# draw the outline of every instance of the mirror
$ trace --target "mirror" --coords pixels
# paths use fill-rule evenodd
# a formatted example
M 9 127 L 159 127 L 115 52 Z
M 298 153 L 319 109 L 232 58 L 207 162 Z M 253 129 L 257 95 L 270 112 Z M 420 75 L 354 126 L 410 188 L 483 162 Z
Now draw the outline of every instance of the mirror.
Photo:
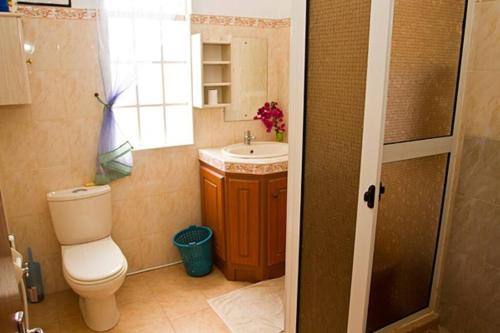
M 225 121 L 231 121 L 252 120 L 258 109 L 267 101 L 268 93 L 268 50 L 267 39 L 260 38 L 238 37 L 233 36 L 231 46 L 231 59 L 232 63 L 231 78 L 232 84 L 231 99 L 232 101 L 231 106 L 225 109 Z

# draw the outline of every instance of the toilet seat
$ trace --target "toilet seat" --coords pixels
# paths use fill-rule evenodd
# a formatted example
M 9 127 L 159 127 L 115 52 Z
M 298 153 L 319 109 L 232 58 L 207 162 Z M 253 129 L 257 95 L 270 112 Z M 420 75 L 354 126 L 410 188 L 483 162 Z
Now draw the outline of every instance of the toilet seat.
M 78 245 L 62 246 L 62 254 L 63 268 L 65 275 L 76 283 L 81 284 L 93 284 L 106 282 L 122 275 L 127 269 L 127 262 L 125 257 L 115 242 L 109 237 L 103 239 Z

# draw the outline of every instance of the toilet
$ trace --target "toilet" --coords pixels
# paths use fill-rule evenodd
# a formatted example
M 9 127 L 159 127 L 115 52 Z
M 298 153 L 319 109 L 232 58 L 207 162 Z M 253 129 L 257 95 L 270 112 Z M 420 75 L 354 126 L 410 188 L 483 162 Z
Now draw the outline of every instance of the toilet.
M 105 331 L 111 329 L 118 323 L 120 315 L 116 302 L 115 294 L 124 281 L 128 266 L 126 258 L 111 237 L 112 220 L 111 209 L 111 195 L 110 186 L 81 187 L 51 192 L 47 194 L 48 203 L 56 236 L 61 246 L 63 274 L 68 284 L 79 296 L 79 303 L 82 315 L 88 327 L 96 331 Z

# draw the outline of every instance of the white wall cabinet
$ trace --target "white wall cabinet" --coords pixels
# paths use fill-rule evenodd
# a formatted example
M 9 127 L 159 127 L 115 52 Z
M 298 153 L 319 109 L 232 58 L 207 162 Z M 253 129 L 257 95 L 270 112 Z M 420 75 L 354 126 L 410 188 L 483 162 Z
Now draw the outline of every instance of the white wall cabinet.
M 202 34 L 192 34 L 192 67 L 193 89 L 193 106 L 197 108 L 229 107 L 231 104 L 231 44 L 230 40 L 222 41 L 216 41 L 202 40 Z M 208 99 L 209 90 L 217 89 L 217 103 L 213 104 L 209 104 Z
M 31 104 L 31 96 L 28 75 L 26 60 L 23 45 L 23 40 L 21 19 L 21 15 L 10 13 L 0 13 L 0 105 Z

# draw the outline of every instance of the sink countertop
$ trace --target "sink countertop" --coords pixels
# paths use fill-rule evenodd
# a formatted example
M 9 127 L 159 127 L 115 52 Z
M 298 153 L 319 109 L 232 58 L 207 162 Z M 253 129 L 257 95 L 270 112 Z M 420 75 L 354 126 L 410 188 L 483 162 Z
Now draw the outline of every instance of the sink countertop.
M 284 156 L 269 158 L 258 159 L 229 157 L 222 152 L 223 147 L 218 148 L 213 148 L 199 149 L 199 160 L 204 162 L 222 171 L 230 173 L 256 174 L 261 175 L 282 172 L 286 172 L 288 168 L 288 156 Z

